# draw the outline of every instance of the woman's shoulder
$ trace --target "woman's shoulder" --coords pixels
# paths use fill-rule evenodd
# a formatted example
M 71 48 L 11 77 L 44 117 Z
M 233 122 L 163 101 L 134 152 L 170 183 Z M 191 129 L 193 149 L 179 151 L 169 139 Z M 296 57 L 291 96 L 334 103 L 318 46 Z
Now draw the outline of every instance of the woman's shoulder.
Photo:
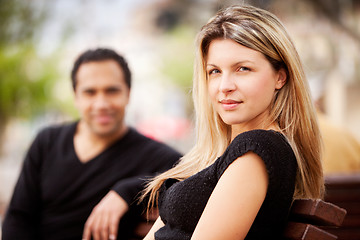
M 273 154 L 273 152 L 281 151 L 281 153 L 283 149 L 292 152 L 292 148 L 287 139 L 282 133 L 272 130 L 255 129 L 250 131 L 244 132 L 236 136 L 230 144 L 225 153 L 229 152 L 228 154 L 232 155 L 234 154 L 240 156 L 245 153 L 249 151 L 253 151 L 259 155 L 262 152 L 266 152 L 269 154 Z
M 254 129 L 256 130 L 252 130 L 241 133 L 235 137 L 230 146 L 235 144 L 239 142 L 249 141 L 263 143 L 261 142 L 266 142 L 270 140 L 278 142 L 287 142 L 286 137 L 280 132 L 274 130 Z
M 217 161 L 216 171 L 218 180 L 231 163 L 236 160 L 241 162 L 241 156 L 248 152 L 252 152 L 259 156 L 264 161 L 269 180 L 269 185 L 267 193 L 270 196 L 275 196 L 284 191 L 291 197 L 293 193 L 297 169 L 297 164 L 296 157 L 286 137 L 282 133 L 272 130 L 254 130 L 242 133 L 235 137 L 225 152 Z
M 288 168 L 292 169 L 296 169 L 296 158 L 291 146 L 286 137 L 282 133 L 272 130 L 267 130 L 257 129 L 241 133 L 235 137 L 219 160 L 218 170 L 218 174 L 222 174 L 231 163 L 246 153 L 251 151 L 260 156 L 265 163 L 267 170 L 269 174 L 274 174 L 279 171 L 279 173 Z M 289 164 L 281 164 L 286 162 Z

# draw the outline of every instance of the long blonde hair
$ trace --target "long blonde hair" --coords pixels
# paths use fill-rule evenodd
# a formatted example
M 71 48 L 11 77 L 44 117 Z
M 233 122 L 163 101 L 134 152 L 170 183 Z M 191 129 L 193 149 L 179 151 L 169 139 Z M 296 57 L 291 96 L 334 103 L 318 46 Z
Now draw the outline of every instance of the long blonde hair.
M 284 27 L 276 16 L 264 10 L 249 6 L 233 6 L 218 12 L 199 32 L 196 40 L 197 50 L 194 67 L 193 86 L 193 96 L 196 120 L 196 145 L 181 160 L 175 167 L 156 177 L 148 184 L 143 196 L 150 194 L 149 208 L 157 201 L 158 190 L 164 181 L 169 178 L 183 180 L 212 164 L 225 150 L 231 141 L 230 126 L 224 123 L 212 107 L 207 90 L 206 62 L 208 49 L 212 39 L 230 39 L 244 46 L 262 53 L 269 61 L 275 70 L 285 69 L 287 73 L 287 83 L 278 91 L 271 108 L 271 122 L 276 122 L 291 145 L 297 159 L 298 167 L 295 189 L 294 198 L 321 198 L 324 190 L 321 160 L 321 139 L 314 108 L 311 98 L 309 89 L 299 56 L 293 44 Z

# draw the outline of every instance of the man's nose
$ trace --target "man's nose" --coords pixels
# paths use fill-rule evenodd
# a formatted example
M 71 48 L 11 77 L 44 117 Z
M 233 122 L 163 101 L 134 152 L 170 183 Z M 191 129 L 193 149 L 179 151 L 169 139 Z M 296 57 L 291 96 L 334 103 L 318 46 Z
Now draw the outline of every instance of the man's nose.
M 104 94 L 98 94 L 94 100 L 93 105 L 94 107 L 99 108 L 105 108 L 109 106 L 109 102 L 107 98 Z

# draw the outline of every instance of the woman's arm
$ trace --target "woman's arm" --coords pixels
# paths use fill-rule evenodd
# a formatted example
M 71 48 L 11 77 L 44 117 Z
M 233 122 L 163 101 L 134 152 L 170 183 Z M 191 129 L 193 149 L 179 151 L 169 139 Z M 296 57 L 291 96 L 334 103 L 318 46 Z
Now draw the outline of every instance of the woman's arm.
M 154 233 L 159 229 L 164 226 L 164 224 L 161 219 L 159 216 L 148 233 L 143 240 L 152 240 L 156 239 L 154 237 Z
M 264 162 L 259 156 L 252 152 L 248 152 L 234 161 L 224 172 L 211 195 L 198 223 L 191 239 L 196 240 L 203 240 L 220 239 L 225 240 L 240 239 L 244 239 L 248 232 L 265 198 L 268 185 L 268 176 Z

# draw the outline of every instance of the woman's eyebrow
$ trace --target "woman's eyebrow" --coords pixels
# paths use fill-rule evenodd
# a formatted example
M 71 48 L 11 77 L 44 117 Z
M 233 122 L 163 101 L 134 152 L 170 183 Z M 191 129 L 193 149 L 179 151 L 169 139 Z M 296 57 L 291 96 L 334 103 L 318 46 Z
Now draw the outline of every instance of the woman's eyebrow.
M 241 60 L 243 61 L 239 61 L 231 65 L 232 67 L 243 64 L 248 63 L 255 63 L 254 61 L 248 60 Z M 208 62 L 206 66 L 209 67 L 209 66 L 214 67 L 219 67 L 215 64 L 209 63 Z

